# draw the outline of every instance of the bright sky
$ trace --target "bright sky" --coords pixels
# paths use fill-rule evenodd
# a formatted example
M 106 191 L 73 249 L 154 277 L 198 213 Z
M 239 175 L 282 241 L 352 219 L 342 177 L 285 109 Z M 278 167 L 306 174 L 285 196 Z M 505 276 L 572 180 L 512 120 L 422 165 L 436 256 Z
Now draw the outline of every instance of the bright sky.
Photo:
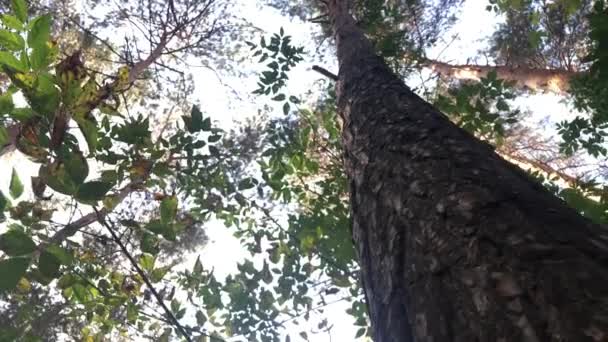
M 256 114 L 263 104 L 271 104 L 265 99 L 253 99 L 246 95 L 256 88 L 256 74 L 243 80 L 228 76 L 218 76 L 215 72 L 205 68 L 192 68 L 196 88 L 195 95 L 203 110 L 225 128 L 230 128 L 234 122 Z M 451 41 L 452 34 L 458 34 L 458 39 L 438 57 L 443 61 L 458 63 L 465 63 L 467 58 L 474 57 L 482 46 L 481 40 L 488 37 L 497 21 L 493 13 L 484 10 L 488 0 L 466 0 L 462 10 L 460 20 L 444 38 L 446 42 Z M 210 238 L 209 244 L 200 251 L 201 259 L 206 269 L 214 268 L 219 277 L 236 270 L 236 262 L 245 256 L 243 249 L 222 223 L 213 222 L 205 226 Z M 268 33 L 276 33 L 282 26 L 286 33 L 293 36 L 295 45 L 315 46 L 309 43 L 310 32 L 316 29 L 314 24 L 292 21 L 271 8 L 259 8 L 254 0 L 238 0 L 236 6 L 241 14 L 255 25 Z M 28 161 L 19 152 L 0 157 L 0 190 L 7 194 L 11 169 L 14 165 L 29 192 L 29 178 L 37 174 L 38 167 Z M 569 111 L 552 95 L 536 95 L 517 101 L 521 107 L 529 107 L 535 113 L 533 122 L 551 114 L 553 122 L 564 116 Z M 344 305 L 337 304 L 327 308 L 327 316 L 334 327 L 332 331 L 333 341 L 352 340 L 356 331 L 351 318 L 344 311 Z M 289 92 L 294 95 L 302 95 L 322 76 L 312 71 L 311 66 L 316 62 L 308 59 L 290 73 L 290 79 L 295 81 L 288 84 Z M 249 60 L 241 67 L 248 71 L 256 71 L 259 67 L 254 60 Z M 436 58 L 446 45 L 442 44 L 429 53 L 430 58 Z M 331 341 L 330 336 L 320 334 L 312 337 L 314 341 Z M 188 257 L 184 267 L 191 268 L 198 253 Z M 299 328 L 291 331 L 292 341 L 297 341 Z M 328 69 L 337 72 L 336 64 L 321 64 Z M 232 89 L 243 95 L 243 100 L 234 99 Z

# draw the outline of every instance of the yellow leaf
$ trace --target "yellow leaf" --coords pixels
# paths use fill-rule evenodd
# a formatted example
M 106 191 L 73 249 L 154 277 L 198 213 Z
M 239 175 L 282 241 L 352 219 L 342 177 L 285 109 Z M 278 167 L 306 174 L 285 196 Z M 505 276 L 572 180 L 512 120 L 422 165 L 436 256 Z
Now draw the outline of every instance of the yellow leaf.
M 17 290 L 22 293 L 28 293 L 31 289 L 31 285 L 29 281 L 25 278 L 21 278 L 18 283 L 17 286 Z
M 128 67 L 124 66 L 124 67 L 119 68 L 117 78 L 115 85 L 115 89 L 118 90 L 125 90 L 129 85 L 129 78 L 130 70 Z

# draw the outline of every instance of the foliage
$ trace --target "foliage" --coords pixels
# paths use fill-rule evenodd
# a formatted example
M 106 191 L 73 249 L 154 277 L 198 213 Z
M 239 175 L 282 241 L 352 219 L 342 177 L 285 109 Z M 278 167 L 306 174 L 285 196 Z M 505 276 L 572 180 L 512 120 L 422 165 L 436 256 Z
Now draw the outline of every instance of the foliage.
M 505 127 L 517 123 L 521 112 L 516 109 L 512 109 L 508 102 L 516 97 L 512 88 L 512 83 L 497 79 L 496 72 L 490 72 L 486 77 L 475 83 L 465 83 L 456 88 L 449 89 L 447 95 L 438 94 L 435 104 L 440 110 L 452 118 L 459 126 L 485 140 L 498 144 L 505 133 Z
M 51 37 L 52 19 L 47 14 L 28 19 L 25 1 L 14 0 L 12 14 L 3 15 L 4 28 L 0 32 L 0 67 L 12 83 L 2 95 L 0 121 L 3 133 L 16 125 L 21 129 L 15 146 L 40 168 L 38 175 L 32 179 L 33 202 L 30 198 L 23 199 L 24 185 L 17 172 L 13 171 L 9 187 L 10 200 L 4 193 L 0 197 L 0 209 L 9 229 L 0 236 L 0 248 L 4 253 L 0 261 L 2 298 L 11 305 L 7 313 L 10 326 L 0 328 L 0 340 L 39 340 L 42 336 L 25 327 L 35 326 L 45 318 L 30 313 L 40 293 L 55 293 L 64 304 L 47 303 L 49 311 L 55 305 L 63 317 L 67 316 L 83 340 L 123 335 L 133 326 L 151 336 L 170 336 L 171 329 L 161 331 L 162 316 L 168 314 L 183 318 L 185 311 L 173 305 L 171 310 L 156 318 L 154 310 L 149 311 L 146 301 L 152 291 L 150 283 L 160 284 L 174 265 L 155 262 L 162 246 L 179 242 L 192 225 L 199 228 L 203 217 L 188 214 L 189 209 L 202 213 L 206 201 L 187 205 L 189 184 L 203 182 L 208 192 L 224 191 L 227 186 L 220 163 L 222 131 L 212 127 L 211 119 L 194 106 L 191 113 L 183 117 L 184 127 L 169 138 L 160 136 L 153 139 L 149 119 L 143 115 L 121 114 L 124 108 L 119 101 L 147 61 L 138 62 L 132 68 L 121 67 L 114 71 L 114 75 L 100 82 L 95 74 L 86 68 L 79 50 L 58 61 L 59 49 Z M 60 225 L 51 198 L 78 204 L 90 211 L 76 220 Z M 147 204 L 153 213 L 134 221 L 134 213 L 120 209 L 130 201 L 137 201 L 137 194 L 155 194 Z M 116 248 L 108 247 L 108 240 L 130 261 L 133 254 L 139 259 L 138 272 L 122 267 L 115 258 Z M 27 105 L 19 108 L 13 99 L 21 93 Z M 80 230 L 95 239 L 71 239 Z M 102 227 L 86 227 L 96 221 L 103 223 Z M 125 235 L 131 249 L 122 248 Z M 77 125 L 78 131 L 68 129 L 73 122 Z
M 589 113 L 590 117 L 577 116 L 574 120 L 561 122 L 558 127 L 560 133 L 564 139 L 563 148 L 565 153 L 571 154 L 582 148 L 594 156 L 605 155 L 608 151 L 605 146 L 605 138 L 608 134 L 608 89 L 606 85 L 608 81 L 608 42 L 607 38 L 608 32 L 608 14 L 604 1 L 597 1 L 594 6 L 593 11 L 589 16 L 590 26 L 589 38 L 592 44 L 586 60 L 591 65 L 588 72 L 576 78 L 571 84 L 571 93 L 573 97 L 573 105 L 577 110 Z
M 586 18 L 591 10 L 592 0 L 567 0 L 551 2 L 528 0 L 490 0 L 485 9 L 505 16 L 505 22 L 500 24 L 497 29 L 492 35 L 488 52 L 495 60 L 496 65 L 506 65 L 517 67 L 547 68 L 569 70 L 577 70 L 584 55 L 580 47 L 585 41 L 589 29 Z
M 40 340 L 63 331 L 85 341 L 141 337 L 162 341 L 192 337 L 202 340 L 279 340 L 303 322 L 313 322 L 317 329 L 300 328 L 299 339 L 314 340 L 309 334 L 330 332 L 333 324 L 320 314 L 331 304 L 343 303 L 357 328 L 351 339 L 371 336 L 349 224 L 348 182 L 342 168 L 341 124 L 331 86 L 320 88 L 320 98 L 294 96 L 288 92 L 289 72 L 305 59 L 304 47 L 295 46 L 285 31 L 247 43 L 263 70 L 253 93 L 276 105 L 280 114 L 229 133 L 218 129 L 207 114 L 184 98 L 188 91 L 180 88 L 176 101 L 188 110 L 175 125 L 157 134 L 151 117 L 163 100 L 160 90 L 149 87 L 150 73 L 132 74 L 144 66 L 135 56 L 137 40 L 128 41 L 117 56 L 119 68 L 103 63 L 95 65 L 104 70 L 91 71 L 92 53 L 72 51 L 52 40 L 55 25 L 51 16 L 26 7 L 24 0 L 13 0 L 12 12 L 2 15 L 0 67 L 11 82 L 0 96 L 0 145 L 11 144 L 10 129 L 18 124 L 17 149 L 31 159 L 40 172 L 29 182 L 14 171 L 6 182 L 8 193 L 0 193 L 0 217 L 7 228 L 0 237 L 0 297 L 7 308 L 0 318 L 0 340 Z M 567 0 L 545 8 L 536 2 L 492 1 L 488 9 L 508 16 L 495 37 L 494 59 L 531 66 L 543 55 L 548 62 L 541 66 L 564 67 L 554 56 L 571 51 L 582 33 L 591 35 L 590 72 L 572 84 L 575 106 L 585 112 L 604 107 L 605 72 L 605 9 L 598 1 L 589 31 L 581 20 L 589 11 L 586 1 L 577 6 Z M 402 2 L 356 1 L 354 12 L 378 51 L 398 71 L 410 70 L 451 24 L 458 1 Z M 517 94 L 509 83 L 491 73 L 479 83 L 462 83 L 438 93 L 435 103 L 458 125 L 499 148 L 524 115 L 514 105 Z M 201 257 L 178 271 L 179 257 L 205 243 L 204 223 L 217 219 L 224 223 L 250 255 L 226 278 L 220 277 Z M 531 169 L 531 175 L 592 221 L 608 223 L 608 193 L 601 179 L 578 180 L 564 185 L 559 178 Z M 566 152 L 574 153 L 581 146 L 596 156 L 606 152 L 602 147 L 603 111 L 597 111 L 589 118 L 562 125 Z M 152 31 L 173 32 L 162 25 L 165 2 L 151 1 L 148 9 L 130 1 L 91 27 L 124 24 L 123 13 L 138 13 L 132 17 L 147 19 Z M 198 30 L 175 35 L 175 44 L 182 43 L 200 57 L 230 36 L 206 21 Z M 307 15 L 323 10 L 306 2 L 296 4 Z M 177 60 L 182 48 L 172 45 L 163 51 Z M 282 9 L 293 10 L 294 3 L 272 1 Z M 183 1 L 175 11 L 197 12 Z M 561 34 L 567 36 L 563 45 L 553 46 Z M 128 109 L 132 101 L 140 104 L 134 112 Z M 21 95 L 27 100 L 25 106 L 14 99 Z M 220 38 L 202 39 L 215 31 Z M 85 28 L 85 36 L 95 33 Z

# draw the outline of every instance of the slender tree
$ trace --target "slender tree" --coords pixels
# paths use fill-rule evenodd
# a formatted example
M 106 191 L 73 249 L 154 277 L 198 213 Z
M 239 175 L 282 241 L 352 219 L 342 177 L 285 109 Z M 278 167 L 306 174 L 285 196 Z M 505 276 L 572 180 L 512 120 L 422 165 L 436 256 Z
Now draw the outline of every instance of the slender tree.
M 600 226 L 592 224 L 532 180 L 519 169 L 500 158 L 486 145 L 455 126 L 441 113 L 416 95 L 379 58 L 349 13 L 347 1 L 329 0 L 327 4 L 336 43 L 340 70 L 337 87 L 338 109 L 344 121 L 342 136 L 345 153 L 345 167 L 349 179 L 353 237 L 357 250 L 375 341 L 602 341 L 608 337 L 608 325 L 605 321 L 608 278 L 607 262 L 608 237 Z

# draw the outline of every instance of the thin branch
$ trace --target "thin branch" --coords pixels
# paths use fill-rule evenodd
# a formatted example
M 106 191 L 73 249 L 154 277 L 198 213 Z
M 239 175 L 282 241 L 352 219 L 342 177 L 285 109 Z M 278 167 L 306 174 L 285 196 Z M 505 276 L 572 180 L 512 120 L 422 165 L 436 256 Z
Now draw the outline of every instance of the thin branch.
M 170 320 L 188 342 L 193 342 L 193 341 L 185 329 L 164 302 L 163 298 L 159 294 L 156 290 L 145 272 L 141 268 L 138 263 L 125 246 L 113 228 L 113 224 L 106 220 L 106 215 L 103 215 L 94 205 L 93 209 L 97 215 L 97 219 L 109 232 L 112 236 L 114 240 L 119 246 L 123 253 L 128 259 L 135 270 L 140 275 L 151 292 Z
M 59 244 L 68 238 L 74 235 L 81 229 L 97 221 L 99 216 L 95 213 L 90 213 L 86 215 L 73 222 L 68 224 L 62 229 L 56 232 L 49 240 L 49 244 Z M 116 197 L 118 201 L 116 202 L 118 203 L 122 202 L 126 197 L 136 190 L 137 186 L 142 182 L 133 182 L 121 189 Z M 105 208 L 100 211 L 100 214 L 104 216 L 110 212 Z

